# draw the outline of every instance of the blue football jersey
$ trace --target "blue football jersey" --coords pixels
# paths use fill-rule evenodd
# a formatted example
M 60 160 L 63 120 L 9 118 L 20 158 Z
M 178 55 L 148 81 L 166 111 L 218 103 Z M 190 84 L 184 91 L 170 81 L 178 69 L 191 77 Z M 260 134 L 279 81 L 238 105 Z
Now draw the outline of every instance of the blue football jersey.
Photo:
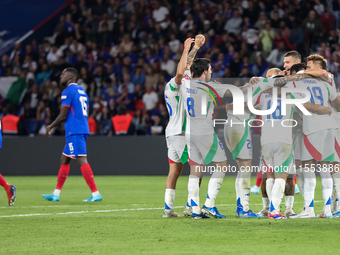
M 88 104 L 89 100 L 87 94 L 82 87 L 76 84 L 72 83 L 64 90 L 61 96 L 62 101 L 62 105 L 71 108 L 68 112 L 67 117 L 65 123 L 65 136 L 68 137 L 72 135 L 79 134 L 89 134 L 88 115 L 87 117 L 88 109 Z

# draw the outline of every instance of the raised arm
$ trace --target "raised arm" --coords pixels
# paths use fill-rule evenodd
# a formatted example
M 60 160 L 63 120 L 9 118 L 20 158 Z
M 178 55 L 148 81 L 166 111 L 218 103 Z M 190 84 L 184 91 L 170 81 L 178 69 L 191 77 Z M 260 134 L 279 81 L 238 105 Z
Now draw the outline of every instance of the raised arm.
M 181 84 L 181 81 L 183 77 L 184 73 L 186 69 L 187 61 L 188 57 L 188 53 L 190 49 L 191 45 L 194 41 L 194 39 L 192 38 L 188 38 L 184 43 L 184 47 L 182 55 L 177 68 L 177 71 L 175 79 L 176 84 Z
M 186 70 L 190 70 L 190 68 L 192 64 L 196 54 L 202 45 L 204 45 L 205 41 L 205 39 L 204 35 L 200 34 L 195 36 L 195 44 L 191 51 L 189 53 L 187 59 Z
M 303 73 L 312 75 L 313 76 L 321 79 L 325 81 L 328 81 L 329 77 L 328 72 L 326 70 L 320 69 L 316 69 L 312 70 L 305 70 Z
M 315 78 L 315 77 L 309 74 L 304 73 L 302 74 L 296 74 L 280 78 L 275 78 L 274 82 L 274 86 L 277 87 L 282 87 L 286 85 L 289 82 L 293 81 L 297 81 L 310 78 Z

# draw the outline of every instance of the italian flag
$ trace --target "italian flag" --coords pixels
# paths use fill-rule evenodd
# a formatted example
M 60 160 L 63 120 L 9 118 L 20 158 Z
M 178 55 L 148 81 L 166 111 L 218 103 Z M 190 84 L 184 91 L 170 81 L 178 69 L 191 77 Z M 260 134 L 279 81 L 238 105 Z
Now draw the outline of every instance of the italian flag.
M 19 105 L 22 98 L 27 88 L 25 78 L 21 77 L 0 77 L 0 95 L 5 99 L 9 99 L 11 103 L 15 105 Z

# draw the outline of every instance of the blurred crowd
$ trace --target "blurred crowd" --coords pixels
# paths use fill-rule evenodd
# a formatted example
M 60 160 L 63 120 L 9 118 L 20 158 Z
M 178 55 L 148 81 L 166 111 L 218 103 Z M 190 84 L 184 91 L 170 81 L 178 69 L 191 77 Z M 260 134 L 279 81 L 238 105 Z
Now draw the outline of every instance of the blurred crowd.
M 14 105 L 4 98 L 0 102 L 0 109 L 2 116 L 10 112 L 20 117 L 21 122 L 34 121 L 38 124 L 28 134 L 44 134 L 45 127 L 59 115 L 61 101 L 60 96 L 65 85 L 59 83 L 59 76 L 65 67 L 74 66 L 79 72 L 78 84 L 86 90 L 90 99 L 90 116 L 96 123 L 94 134 L 101 135 L 115 135 L 112 118 L 119 113 L 132 115 L 132 135 L 163 135 L 168 121 L 168 113 L 165 105 L 163 93 L 165 84 L 175 75 L 178 62 L 182 53 L 184 40 L 199 33 L 204 34 L 206 41 L 196 56 L 211 59 L 213 71 L 212 79 L 259 76 L 263 76 L 270 66 L 282 68 L 284 54 L 290 50 L 298 50 L 303 58 L 312 53 L 317 52 L 328 60 L 328 69 L 333 73 L 335 78 L 340 78 L 340 33 L 339 28 L 340 0 L 316 1 L 296 0 L 230 1 L 196 0 L 192 1 L 104 0 L 80 0 L 72 3 L 56 25 L 54 31 L 41 42 L 34 39 L 24 46 L 16 43 L 14 49 L 1 57 L 0 76 L 18 76 L 26 78 L 27 90 L 19 105 Z M 54 135 L 63 135 L 63 125 L 54 131 Z

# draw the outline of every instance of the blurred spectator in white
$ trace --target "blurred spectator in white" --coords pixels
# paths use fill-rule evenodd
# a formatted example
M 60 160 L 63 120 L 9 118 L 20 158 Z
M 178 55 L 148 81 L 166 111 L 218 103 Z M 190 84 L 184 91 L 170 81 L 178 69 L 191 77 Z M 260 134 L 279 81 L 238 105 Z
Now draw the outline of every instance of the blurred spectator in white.
M 49 63 L 53 63 L 57 61 L 60 56 L 60 55 L 57 54 L 58 47 L 56 45 L 52 45 L 52 47 L 48 54 L 47 55 L 46 59 L 48 62 Z
M 151 135 L 163 135 L 164 133 L 164 126 L 162 124 L 162 120 L 160 116 L 159 115 L 155 115 L 154 117 L 153 115 L 153 120 L 154 122 L 152 126 L 151 127 Z
M 180 41 L 177 39 L 175 34 L 171 34 L 170 37 L 170 39 L 169 46 L 172 52 L 177 52 L 178 49 L 180 45 Z
M 164 56 L 164 60 L 161 64 L 161 70 L 163 70 L 167 72 L 170 76 L 174 76 L 175 74 L 176 68 L 176 64 L 174 60 L 170 59 L 169 53 L 165 53 Z
M 26 68 L 27 69 L 34 74 L 36 71 L 38 66 L 36 61 L 33 61 L 31 56 L 30 55 L 26 55 L 23 63 L 22 68 Z
M 259 40 L 258 30 L 256 29 L 251 25 L 244 25 L 243 27 L 242 38 L 246 40 L 248 45 L 252 48 L 253 48 L 255 42 Z
M 98 30 L 98 32 L 101 32 L 102 31 L 102 27 L 105 23 L 107 24 L 107 28 L 110 33 L 113 29 L 113 20 L 111 19 L 109 19 L 108 13 L 104 13 L 102 17 L 102 19 L 99 23 Z
M 159 1 L 155 1 L 154 4 L 154 9 L 152 15 L 154 20 L 158 23 L 160 23 L 160 24 L 163 29 L 167 28 L 170 23 L 169 18 L 169 9 L 166 7 L 165 6 L 161 6 Z
M 125 86 L 127 87 L 129 93 L 133 93 L 134 91 L 134 85 L 130 80 L 130 75 L 128 74 L 124 74 L 123 77 L 123 83 L 119 85 L 118 89 L 118 93 L 122 93 L 122 87 Z
M 130 53 L 132 51 L 133 41 L 131 39 L 130 34 L 125 34 L 123 37 L 123 39 L 120 45 L 120 47 L 119 47 L 122 52 L 126 53 Z
M 143 102 L 147 111 L 151 111 L 155 109 L 159 100 L 158 97 L 157 93 L 153 91 L 153 89 L 152 85 L 147 83 L 146 86 L 146 92 L 143 96 Z
M 184 32 L 191 31 L 193 28 L 194 21 L 191 13 L 188 13 L 186 16 L 186 20 L 184 20 L 181 24 L 179 30 L 180 28 L 180 31 Z
M 81 52 L 84 46 L 79 42 L 77 41 L 79 40 L 74 39 L 73 38 L 72 43 L 69 47 L 69 48 L 71 51 L 72 52 L 75 54 L 77 54 Z
M 227 21 L 223 29 L 229 33 L 233 33 L 236 35 L 240 34 L 241 30 L 242 18 L 240 15 L 240 14 L 239 10 L 235 9 L 233 15 L 233 17 Z
M 320 15 L 320 14 L 324 13 L 325 10 L 324 5 L 319 1 L 321 0 L 315 0 L 314 10 Z
M 284 56 L 286 52 L 286 47 L 285 43 L 281 41 L 279 44 L 278 48 L 274 49 L 270 54 L 266 60 L 270 65 L 275 67 L 279 67 L 283 66 L 283 62 Z

